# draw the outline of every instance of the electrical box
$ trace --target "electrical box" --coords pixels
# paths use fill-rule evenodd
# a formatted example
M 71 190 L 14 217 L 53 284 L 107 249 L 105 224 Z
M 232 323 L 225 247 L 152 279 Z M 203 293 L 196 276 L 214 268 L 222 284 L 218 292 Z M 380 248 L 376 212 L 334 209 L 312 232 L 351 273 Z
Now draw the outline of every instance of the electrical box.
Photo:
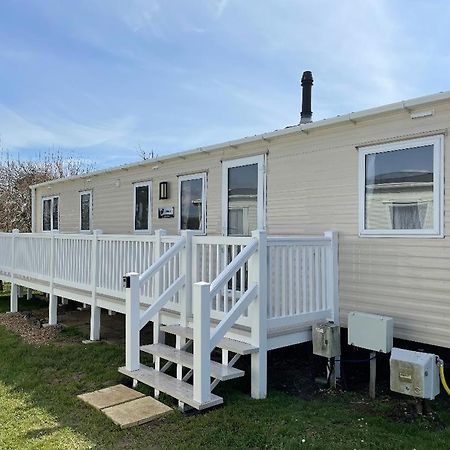
M 393 337 L 394 319 L 390 317 L 358 312 L 350 312 L 348 316 L 348 344 L 362 348 L 383 353 L 389 353 L 393 346 Z
M 332 322 L 327 322 L 325 323 L 318 323 L 313 326 L 312 330 L 313 354 L 328 358 L 332 358 L 341 355 L 340 338 L 340 327 Z
M 418 352 L 395 348 L 393 347 L 390 362 L 390 387 L 392 391 L 416 397 L 427 399 L 434 399 L 440 392 L 439 376 L 438 357 L 433 354 Z

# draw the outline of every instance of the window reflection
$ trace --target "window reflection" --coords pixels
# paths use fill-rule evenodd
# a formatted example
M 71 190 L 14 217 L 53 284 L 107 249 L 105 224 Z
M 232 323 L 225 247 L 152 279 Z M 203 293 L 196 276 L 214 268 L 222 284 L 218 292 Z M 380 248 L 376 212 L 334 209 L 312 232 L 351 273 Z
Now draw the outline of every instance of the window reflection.
M 147 185 L 135 187 L 135 230 L 140 231 L 149 230 L 149 186 Z
M 181 193 L 180 208 L 181 219 L 180 220 L 180 226 L 181 230 L 203 230 L 204 226 L 203 215 L 203 177 L 199 178 L 182 180 L 180 189 Z
M 248 236 L 252 231 L 257 229 L 257 211 L 258 189 L 258 164 L 245 165 L 247 166 L 233 167 L 228 169 L 228 234 L 238 236 Z
M 387 229 L 401 229 L 408 230 L 433 228 L 433 191 L 434 187 L 433 160 L 433 145 L 424 146 L 370 154 L 366 155 L 365 166 L 366 172 L 365 195 L 365 228 L 382 230 Z
M 83 193 L 80 197 L 80 202 L 81 224 L 81 230 L 84 231 L 89 231 L 91 227 L 91 194 L 89 193 Z

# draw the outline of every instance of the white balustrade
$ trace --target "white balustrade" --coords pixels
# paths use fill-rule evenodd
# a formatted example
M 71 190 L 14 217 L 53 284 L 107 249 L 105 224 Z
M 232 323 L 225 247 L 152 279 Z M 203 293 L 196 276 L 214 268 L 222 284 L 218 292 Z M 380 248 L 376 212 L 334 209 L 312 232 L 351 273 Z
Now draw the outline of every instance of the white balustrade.
M 211 318 L 220 321 L 231 311 L 249 288 L 249 269 L 247 260 L 233 271 L 228 280 L 216 289 L 217 282 L 226 270 L 252 244 L 254 237 L 198 236 L 190 232 L 188 245 L 171 253 L 170 249 L 179 244 L 180 236 L 169 236 L 158 230 L 155 234 L 134 236 L 127 235 L 40 233 L 0 233 L 0 275 L 5 281 L 36 280 L 47 283 L 50 291 L 56 285 L 125 300 L 125 289 L 122 284 L 122 274 L 131 272 L 143 274 L 163 255 L 170 255 L 161 266 L 158 275 L 140 282 L 140 303 L 150 305 L 175 284 L 180 287 L 180 277 L 184 276 L 188 287 L 177 289 L 167 302 L 165 308 L 184 315 L 184 323 L 192 316 L 192 284 L 198 282 L 211 283 L 213 290 L 210 306 Z M 337 233 L 329 232 L 322 236 L 310 237 L 283 237 L 267 236 L 267 276 L 265 281 L 267 290 L 267 317 L 270 329 L 331 317 L 338 322 L 337 255 Z M 236 323 L 249 327 L 253 323 L 245 310 Z

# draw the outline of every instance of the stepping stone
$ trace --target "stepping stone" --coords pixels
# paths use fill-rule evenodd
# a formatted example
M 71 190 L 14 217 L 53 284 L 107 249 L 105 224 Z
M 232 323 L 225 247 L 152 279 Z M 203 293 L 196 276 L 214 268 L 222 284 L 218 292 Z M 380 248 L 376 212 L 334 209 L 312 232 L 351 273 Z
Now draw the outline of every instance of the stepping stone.
M 119 425 L 122 429 L 142 424 L 151 421 L 164 415 L 172 411 L 173 409 L 155 399 L 149 396 L 142 398 L 118 405 L 108 408 L 102 410 L 103 413 L 112 420 L 115 424 Z
M 78 398 L 97 409 L 102 410 L 105 408 L 112 407 L 117 405 L 144 397 L 145 395 L 123 385 L 118 385 L 106 388 L 90 393 L 78 395 Z

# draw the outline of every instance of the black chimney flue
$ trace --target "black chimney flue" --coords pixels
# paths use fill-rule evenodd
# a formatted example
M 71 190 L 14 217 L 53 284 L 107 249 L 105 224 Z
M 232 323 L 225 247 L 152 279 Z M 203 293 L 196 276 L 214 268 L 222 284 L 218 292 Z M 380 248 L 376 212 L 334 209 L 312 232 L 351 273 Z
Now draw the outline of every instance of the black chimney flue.
M 312 122 L 311 97 L 312 88 L 313 82 L 312 71 L 304 71 L 301 79 L 302 93 L 302 104 L 301 117 L 300 124 Z

